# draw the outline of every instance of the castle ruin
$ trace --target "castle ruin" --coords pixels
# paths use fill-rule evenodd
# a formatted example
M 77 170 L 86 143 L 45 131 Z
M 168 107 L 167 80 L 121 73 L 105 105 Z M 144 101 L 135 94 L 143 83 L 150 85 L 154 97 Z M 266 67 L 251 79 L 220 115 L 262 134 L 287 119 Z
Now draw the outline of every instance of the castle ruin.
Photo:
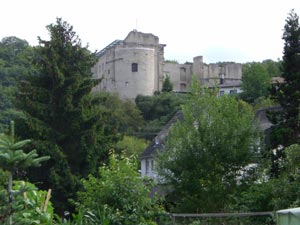
M 242 64 L 230 62 L 216 63 L 207 64 L 203 62 L 203 56 L 194 57 L 193 62 L 189 62 L 182 64 L 164 60 L 164 50 L 165 44 L 160 44 L 158 37 L 152 34 L 139 32 L 133 29 L 124 40 L 116 40 L 106 47 L 97 53 L 98 60 L 92 69 L 94 78 L 102 78 L 102 82 L 92 91 L 106 91 L 116 93 L 123 99 L 133 99 L 138 95 L 152 95 L 156 92 L 161 90 L 164 79 L 169 76 L 173 84 L 173 90 L 176 92 L 186 92 L 191 84 L 192 76 L 194 76 L 201 81 L 203 85 L 212 86 L 219 85 L 220 90 L 220 94 L 224 94 L 228 88 L 228 93 L 236 93 L 240 92 L 240 88 L 242 73 Z

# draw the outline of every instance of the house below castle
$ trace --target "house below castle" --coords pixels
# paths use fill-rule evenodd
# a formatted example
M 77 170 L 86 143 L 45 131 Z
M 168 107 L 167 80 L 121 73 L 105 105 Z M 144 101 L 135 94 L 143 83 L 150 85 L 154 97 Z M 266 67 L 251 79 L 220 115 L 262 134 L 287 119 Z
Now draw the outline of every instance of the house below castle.
M 220 91 L 220 95 L 227 93 L 237 93 L 241 92 L 242 64 L 230 62 L 217 63 L 207 64 L 203 62 L 203 56 L 194 57 L 193 62 L 189 62 L 181 64 L 171 61 L 164 61 L 164 49 L 167 45 L 159 43 L 159 38 L 152 34 L 139 32 L 135 30 L 130 32 L 124 40 L 116 40 L 106 47 L 97 53 L 98 60 L 92 69 L 94 78 L 102 78 L 102 82 L 92 91 L 106 91 L 116 93 L 123 99 L 133 99 L 138 95 L 152 95 L 156 92 L 161 90 L 164 79 L 169 76 L 173 84 L 173 90 L 176 92 L 186 92 L 191 84 L 192 76 L 196 76 L 204 85 L 211 86 L 219 85 Z

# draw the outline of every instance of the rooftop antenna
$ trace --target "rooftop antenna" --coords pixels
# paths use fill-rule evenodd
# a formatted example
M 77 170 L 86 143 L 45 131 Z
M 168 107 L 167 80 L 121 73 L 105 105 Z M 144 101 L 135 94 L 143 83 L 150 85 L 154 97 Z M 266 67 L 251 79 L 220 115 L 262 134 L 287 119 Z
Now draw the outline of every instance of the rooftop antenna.
M 136 17 L 136 26 L 134 30 L 135 31 L 137 31 L 138 27 L 138 19 Z

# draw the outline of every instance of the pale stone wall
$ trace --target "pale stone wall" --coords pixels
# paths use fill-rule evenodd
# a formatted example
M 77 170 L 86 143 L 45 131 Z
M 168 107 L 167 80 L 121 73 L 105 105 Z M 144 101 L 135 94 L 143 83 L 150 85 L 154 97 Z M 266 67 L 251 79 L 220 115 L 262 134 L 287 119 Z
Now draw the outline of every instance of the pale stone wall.
M 120 75 L 116 79 L 116 88 L 119 93 L 121 98 L 127 98 L 131 99 L 135 98 L 138 94 L 147 95 L 152 95 L 156 89 L 155 88 L 155 54 L 155 50 L 150 48 L 120 48 L 115 51 L 117 56 L 123 59 L 116 62 L 116 74 Z M 138 72 L 132 72 L 131 67 L 132 63 L 137 63 L 138 68 Z
M 132 30 L 123 41 L 114 42 L 100 52 L 98 61 L 92 70 L 95 78 L 103 78 L 101 84 L 94 88 L 94 91 L 106 91 L 118 93 L 121 98 L 134 99 L 138 94 L 147 95 L 151 95 L 160 89 L 163 78 L 162 70 L 163 70 L 164 45 L 159 44 L 159 40 L 158 37 L 151 34 L 146 34 Z M 137 72 L 132 70 L 132 64 L 136 64 L 137 68 Z
M 192 75 L 192 64 L 188 63 L 184 64 L 170 63 L 165 63 L 163 68 L 164 78 L 167 76 L 169 76 L 171 81 L 173 85 L 173 91 L 179 92 L 182 91 L 187 91 L 188 87 L 190 86 Z
M 163 82 L 166 76 L 170 76 L 174 91 L 183 92 L 188 91 L 194 74 L 204 85 L 220 84 L 222 76 L 222 83 L 227 84 L 241 80 L 242 72 L 242 65 L 235 63 L 220 63 L 204 64 L 202 56 L 196 56 L 191 63 L 182 64 L 166 62 L 164 60 L 164 47 L 166 46 L 159 43 L 159 38 L 152 34 L 148 34 L 135 31 L 131 31 L 123 41 L 116 41 L 112 43 L 104 49 L 98 53 L 98 61 L 92 69 L 95 78 L 102 78 L 102 82 L 92 90 L 97 91 L 106 91 L 118 93 L 122 98 L 134 99 L 138 94 L 145 95 L 151 95 L 155 92 L 161 90 Z M 132 63 L 136 63 L 139 69 L 134 72 L 132 70 Z

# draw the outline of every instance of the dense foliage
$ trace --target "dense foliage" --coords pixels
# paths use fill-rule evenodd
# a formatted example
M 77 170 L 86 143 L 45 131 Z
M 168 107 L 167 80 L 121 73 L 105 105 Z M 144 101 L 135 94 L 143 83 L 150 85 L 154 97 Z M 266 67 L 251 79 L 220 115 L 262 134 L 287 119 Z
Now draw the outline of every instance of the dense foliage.
M 42 162 L 50 158 L 47 156 L 38 157 L 36 150 L 32 150 L 26 154 L 22 149 L 32 141 L 28 139 L 20 141 L 15 141 L 14 128 L 13 122 L 9 134 L 0 133 L 0 166 L 4 171 L 8 172 L 8 186 L 7 191 L 0 190 L 1 196 L 1 200 L 0 211 L 4 221 L 8 221 L 10 225 L 13 224 L 13 217 L 14 211 L 20 207 L 15 200 L 18 196 L 24 194 L 20 190 L 19 193 L 13 190 L 13 176 L 19 171 L 25 170 L 29 167 L 40 167 L 41 163 Z M 18 216 L 17 214 L 17 219 L 21 218 L 23 222 L 19 223 L 20 224 L 28 224 L 21 214 Z M 16 224 L 18 224 L 18 220 L 14 222 Z M 28 211 L 25 213 L 29 213 Z
M 169 92 L 165 92 L 163 93 L 151 96 L 146 96 L 138 95 L 135 100 L 136 106 L 141 112 L 143 117 L 147 124 L 135 135 L 149 140 L 153 139 L 156 135 L 165 125 L 180 108 L 180 105 L 184 104 L 186 96 L 183 94 L 177 94 Z
M 116 133 L 111 126 L 105 126 L 109 116 L 99 104 L 101 104 L 97 99 L 91 95 L 91 90 L 99 81 L 92 78 L 91 68 L 95 62 L 95 55 L 89 52 L 87 48 L 81 46 L 81 42 L 69 24 L 57 18 L 56 24 L 51 24 L 47 26 L 50 36 L 49 41 L 39 39 L 39 46 L 34 48 L 35 57 L 34 64 L 38 73 L 27 76 L 20 86 L 20 93 L 17 98 L 18 108 L 24 112 L 25 116 L 19 119 L 16 131 L 23 138 L 31 137 L 39 155 L 48 155 L 52 158 L 44 164 L 41 169 L 30 169 L 28 176 L 32 182 L 38 182 L 39 188 L 44 189 L 51 187 L 53 191 L 53 202 L 57 210 L 67 210 L 68 199 L 74 197 L 80 186 L 79 180 L 91 173 L 95 173 L 98 167 L 108 156 L 108 150 L 113 139 L 117 139 Z
M 266 68 L 260 63 L 250 63 L 243 65 L 242 87 L 243 92 L 241 94 L 242 99 L 250 103 L 253 103 L 256 98 L 260 97 L 265 96 L 268 94 L 268 90 L 270 86 L 271 82 L 270 83 L 271 78 L 268 73 Z
M 171 185 L 174 190 L 170 194 L 168 200 L 176 206 L 173 210 L 180 212 L 213 212 L 226 211 L 233 195 L 238 188 L 238 185 L 245 176 L 247 171 L 241 172 L 248 164 L 255 162 L 255 157 L 258 153 L 259 133 L 255 125 L 253 125 L 253 114 L 250 106 L 227 95 L 217 98 L 216 92 L 201 87 L 198 82 L 194 81 L 192 85 L 192 92 L 187 102 L 183 107 L 182 111 L 183 115 L 183 120 L 176 123 L 168 134 L 165 150 L 158 157 L 158 161 L 163 182 Z
M 17 90 L 17 82 L 22 79 L 26 74 L 33 73 L 33 69 L 30 65 L 31 58 L 33 57 L 33 53 L 32 48 L 27 41 L 11 36 L 2 39 L 0 43 L 0 132 L 7 128 L 11 119 L 15 113 L 14 106 L 14 101 L 16 96 Z
M 103 220 L 110 221 L 106 224 L 114 225 L 125 224 L 129 225 L 134 224 L 144 225 L 157 224 L 155 222 L 163 211 L 157 202 L 157 200 L 154 195 L 151 199 L 150 196 L 151 181 L 144 180 L 137 171 L 134 158 L 120 157 L 112 153 L 110 156 L 109 164 L 99 168 L 99 178 L 90 175 L 88 179 L 83 181 L 84 190 L 78 193 L 80 202 L 79 209 L 82 211 L 90 211 L 95 214 L 98 212 Z
M 238 200 L 239 204 L 238 208 L 242 208 L 249 211 L 258 210 L 262 211 L 275 210 L 286 208 L 298 207 L 300 200 L 299 186 L 300 182 L 299 175 L 300 164 L 299 155 L 300 151 L 299 144 L 299 113 L 300 96 L 299 92 L 300 88 L 300 33 L 299 18 L 297 14 L 292 10 L 286 20 L 283 37 L 284 43 L 284 54 L 281 69 L 281 75 L 285 82 L 273 84 L 272 93 L 272 99 L 280 104 L 282 110 L 272 111 L 269 112 L 270 118 L 274 125 L 271 130 L 267 158 L 266 164 L 261 172 L 259 182 L 253 183 L 249 189 L 243 193 Z
M 167 76 L 164 80 L 162 87 L 162 92 L 172 92 L 173 88 L 173 85 L 171 81 L 169 76 Z
M 38 190 L 35 185 L 28 182 L 20 181 L 14 181 L 14 184 L 12 188 L 14 192 L 14 200 L 11 208 L 13 211 L 13 224 L 17 225 L 21 225 L 46 224 L 52 225 L 54 211 L 52 203 L 49 201 L 51 194 L 49 189 L 48 193 L 47 191 Z M 7 212 L 10 210 L 7 203 L 7 197 L 8 195 L 5 189 L 0 190 L 0 196 L 1 200 L 0 205 L 0 213 L 1 217 L 0 219 L 0 223 L 6 225 L 10 224 L 8 221 L 8 216 Z
M 284 79 L 284 83 L 278 83 L 274 86 L 272 94 L 273 98 L 278 101 L 281 106 L 283 110 L 274 117 L 272 118 L 274 123 L 277 124 L 277 128 L 273 131 L 280 134 L 280 138 L 274 138 L 273 147 L 277 147 L 279 145 L 287 146 L 288 145 L 299 142 L 300 122 L 299 118 L 300 108 L 299 109 L 300 101 L 300 33 L 299 18 L 297 14 L 293 11 L 291 11 L 288 18 L 286 20 L 286 24 L 284 28 L 283 38 L 284 42 L 284 46 L 282 66 L 282 71 L 281 75 Z
M 228 96 L 216 97 L 215 92 L 200 87 L 197 82 L 193 83 L 191 95 L 180 95 L 169 92 L 171 85 L 166 78 L 163 93 L 152 96 L 138 96 L 134 102 L 120 100 L 117 95 L 106 93 L 91 93 L 92 88 L 100 81 L 92 79 L 91 68 L 97 58 L 83 46 L 70 25 L 60 19 L 47 27 L 50 35 L 50 41 L 40 40 L 40 45 L 32 49 L 25 40 L 14 37 L 3 38 L 0 45 L 0 132 L 13 116 L 18 118 L 16 139 L 11 135 L 0 134 L 0 224 L 50 224 L 157 224 L 164 211 L 159 203 L 163 202 L 167 209 L 173 212 L 189 212 L 270 211 L 299 206 L 300 200 L 299 184 L 300 154 L 299 140 L 300 70 L 300 32 L 298 15 L 292 10 L 286 21 L 283 38 L 285 42 L 283 62 L 275 62 L 267 59 L 261 63 L 248 63 L 244 65 L 243 87 L 245 92 L 241 97 L 251 103 L 255 109 L 280 103 L 282 110 L 271 114 L 272 121 L 275 125 L 271 130 L 269 151 L 259 151 L 260 135 L 256 128 L 251 107 L 244 102 Z M 141 179 L 136 158 L 146 146 L 146 141 L 137 137 L 153 138 L 181 107 L 184 119 L 174 125 L 168 136 L 164 152 L 158 156 L 159 168 L 163 183 L 169 192 L 165 199 L 149 198 L 153 184 L 148 180 Z M 270 77 L 282 75 L 284 82 L 273 84 L 272 101 L 267 97 Z M 22 181 L 13 182 L 13 176 L 34 182 L 42 190 L 52 189 L 53 207 L 46 197 L 47 193 L 29 183 Z M 71 221 L 61 217 L 66 209 L 71 211 L 73 206 L 78 211 L 70 216 Z M 273 224 L 272 220 L 264 221 L 254 218 L 251 224 Z M 41 161 L 47 159 L 47 155 L 52 157 L 38 169 L 25 169 L 30 166 L 38 166 Z M 78 192 L 79 199 L 75 204 L 69 204 L 69 200 L 76 198 Z M 108 156 L 111 148 L 115 148 L 115 153 Z M 257 158 L 258 154 L 266 153 L 264 158 Z M 53 208 L 61 215 L 54 216 Z M 15 111 L 15 101 L 19 111 Z

